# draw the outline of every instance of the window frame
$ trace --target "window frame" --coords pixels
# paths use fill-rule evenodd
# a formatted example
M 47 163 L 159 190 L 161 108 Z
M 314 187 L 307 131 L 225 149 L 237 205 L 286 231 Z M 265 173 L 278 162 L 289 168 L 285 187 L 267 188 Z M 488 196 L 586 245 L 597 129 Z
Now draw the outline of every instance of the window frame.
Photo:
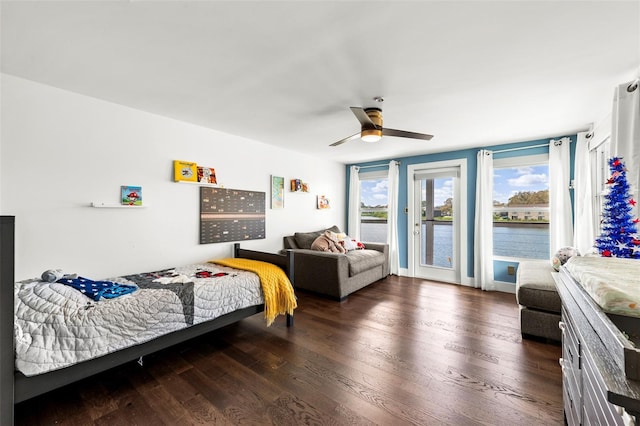
M 590 150 L 590 155 L 592 163 L 592 168 L 595 172 L 591 174 L 592 179 L 591 183 L 592 193 L 593 225 L 594 235 L 597 236 L 601 234 L 602 230 L 601 218 L 603 217 L 603 212 L 605 197 L 608 193 L 609 189 L 606 183 L 611 174 L 608 162 L 610 155 L 611 138 L 608 136 Z
M 388 184 L 389 174 L 388 169 L 383 170 L 379 170 L 362 172 L 362 171 L 358 173 L 358 183 L 360 186 L 360 199 L 358 205 L 358 215 L 359 219 L 358 223 L 359 229 L 359 233 L 361 240 L 364 240 L 362 234 L 362 182 L 365 181 L 383 180 L 387 180 Z M 387 198 L 386 208 L 387 216 L 387 222 L 388 220 L 388 211 L 389 207 Z M 388 235 L 385 236 L 387 241 L 383 241 L 379 243 L 388 243 Z M 369 241 L 372 242 L 378 242 L 376 241 Z
M 523 167 L 532 166 L 538 166 L 544 164 L 549 165 L 549 153 L 544 153 L 542 154 L 521 155 L 495 159 L 494 157 L 493 164 L 494 173 L 496 169 L 502 169 Z M 514 262 L 519 262 L 531 260 L 542 260 L 537 258 L 508 256 L 501 256 L 493 254 L 493 259 L 497 261 Z M 550 209 L 547 206 L 547 211 Z

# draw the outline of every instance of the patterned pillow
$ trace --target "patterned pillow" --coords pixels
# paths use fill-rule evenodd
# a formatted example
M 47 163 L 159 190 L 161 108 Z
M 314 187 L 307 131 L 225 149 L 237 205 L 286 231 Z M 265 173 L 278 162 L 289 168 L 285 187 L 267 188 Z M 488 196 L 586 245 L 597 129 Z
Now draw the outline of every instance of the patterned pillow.
M 344 233 L 338 233 L 337 235 L 340 242 L 346 250 L 346 251 L 350 251 L 360 249 L 364 249 L 364 244 L 361 243 L 350 237 Z
M 564 265 L 571 257 L 576 256 L 581 256 L 577 248 L 571 247 L 563 247 L 558 250 L 551 260 L 552 266 L 554 270 L 559 271 L 561 265 Z

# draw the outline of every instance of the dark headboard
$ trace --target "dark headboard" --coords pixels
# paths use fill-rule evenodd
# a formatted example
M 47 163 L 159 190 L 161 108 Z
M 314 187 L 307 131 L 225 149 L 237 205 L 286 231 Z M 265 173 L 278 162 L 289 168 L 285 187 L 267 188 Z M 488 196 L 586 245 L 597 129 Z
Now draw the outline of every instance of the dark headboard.
M 286 250 L 284 254 L 277 254 L 257 251 L 242 249 L 239 243 L 234 243 L 234 258 L 243 258 L 261 261 L 271 263 L 278 266 L 284 270 L 293 285 L 294 268 L 292 250 Z

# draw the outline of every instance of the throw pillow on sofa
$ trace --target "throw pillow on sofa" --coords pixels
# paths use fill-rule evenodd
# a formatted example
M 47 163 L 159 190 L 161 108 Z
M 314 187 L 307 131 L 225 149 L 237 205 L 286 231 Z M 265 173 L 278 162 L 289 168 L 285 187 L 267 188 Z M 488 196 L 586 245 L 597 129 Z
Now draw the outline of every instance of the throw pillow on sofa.
M 299 248 L 304 249 L 311 249 L 311 246 L 316 239 L 326 231 L 328 230 L 336 233 L 340 233 L 340 229 L 335 225 L 330 228 L 312 232 L 300 233 L 302 232 L 297 232 L 294 234 L 294 238 Z
M 346 251 L 350 251 L 358 249 L 363 249 L 365 248 L 364 244 L 350 237 L 344 233 L 338 233 L 337 235 L 339 241 L 346 250 Z
M 346 251 L 342 244 L 338 240 L 337 233 L 327 230 L 321 235 L 315 239 L 311 246 L 311 249 L 314 250 L 326 252 L 341 253 L 345 253 Z

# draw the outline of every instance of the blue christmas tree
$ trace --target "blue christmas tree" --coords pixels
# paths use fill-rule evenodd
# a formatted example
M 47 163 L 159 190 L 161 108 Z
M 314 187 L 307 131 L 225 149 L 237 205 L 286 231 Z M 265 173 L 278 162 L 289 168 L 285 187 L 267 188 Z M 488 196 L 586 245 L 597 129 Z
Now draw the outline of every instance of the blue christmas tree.
M 634 219 L 631 213 L 636 202 L 630 195 L 628 182 L 626 176 L 626 169 L 620 158 L 614 157 L 609 160 L 611 176 L 606 183 L 610 189 L 606 196 L 603 210 L 602 231 L 599 237 L 597 237 L 595 246 L 603 257 L 635 258 L 640 260 L 640 241 L 637 231 L 638 218 Z

